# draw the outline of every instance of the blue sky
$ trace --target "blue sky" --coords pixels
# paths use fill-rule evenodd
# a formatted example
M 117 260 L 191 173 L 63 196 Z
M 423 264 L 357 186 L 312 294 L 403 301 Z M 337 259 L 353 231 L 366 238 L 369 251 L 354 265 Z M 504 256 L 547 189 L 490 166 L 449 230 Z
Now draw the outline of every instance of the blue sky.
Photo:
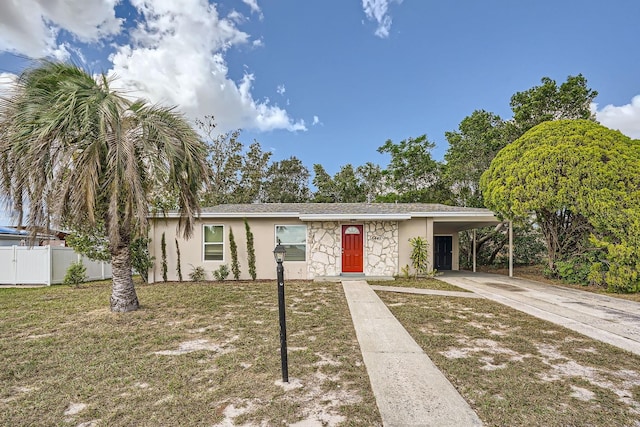
M 30 63 L 27 59 L 46 56 L 79 62 L 91 70 L 119 76 L 118 84 L 133 95 L 176 106 L 191 119 L 214 114 L 220 131 L 242 128 L 241 140 L 248 146 L 255 139 L 278 160 L 298 156 L 309 169 L 318 162 L 332 175 L 347 163 L 357 166 L 370 161 L 386 167 L 389 159 L 375 151 L 389 138 L 395 142 L 425 134 L 437 145 L 433 156 L 440 160 L 447 148 L 444 132 L 456 129 L 462 119 L 479 108 L 510 118 L 510 95 L 538 84 L 545 75 L 561 83 L 570 75 L 583 74 L 599 94 L 593 107 L 601 123 L 640 139 L 640 2 L 636 0 L 547 0 L 525 1 L 503 0 L 321 0 L 232 0 L 213 2 L 202 0 L 25 0 L 0 3 L 0 95 L 10 84 L 12 77 Z

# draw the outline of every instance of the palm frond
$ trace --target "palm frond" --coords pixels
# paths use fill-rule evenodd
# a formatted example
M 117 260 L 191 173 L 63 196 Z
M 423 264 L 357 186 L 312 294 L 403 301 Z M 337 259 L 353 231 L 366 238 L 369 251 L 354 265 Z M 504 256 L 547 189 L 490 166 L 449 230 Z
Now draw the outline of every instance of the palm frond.
M 53 219 L 68 226 L 86 227 L 104 221 L 111 247 L 128 243 L 132 232 L 145 233 L 151 190 L 161 185 L 179 195 L 179 207 L 182 214 L 181 226 L 186 237 L 191 234 L 194 216 L 199 212 L 199 194 L 207 177 L 205 145 L 185 119 L 172 109 L 151 105 L 142 100 L 132 101 L 111 88 L 105 74 L 96 79 L 78 66 L 46 61 L 20 75 L 9 97 L 0 100 L 0 187 L 7 201 L 20 209 L 27 203 L 29 207 L 27 225 L 42 226 Z

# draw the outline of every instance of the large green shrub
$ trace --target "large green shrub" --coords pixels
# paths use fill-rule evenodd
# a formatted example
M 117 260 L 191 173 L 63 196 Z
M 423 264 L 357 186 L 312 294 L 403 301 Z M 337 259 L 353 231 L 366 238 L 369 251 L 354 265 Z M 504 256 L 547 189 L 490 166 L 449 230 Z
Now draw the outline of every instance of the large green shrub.
M 580 284 L 585 285 L 590 283 L 590 278 L 592 266 L 595 261 L 593 252 L 579 256 L 573 257 L 567 260 L 560 260 L 556 261 L 556 267 L 554 271 L 545 270 L 545 275 L 558 278 L 565 282 L 573 284 Z

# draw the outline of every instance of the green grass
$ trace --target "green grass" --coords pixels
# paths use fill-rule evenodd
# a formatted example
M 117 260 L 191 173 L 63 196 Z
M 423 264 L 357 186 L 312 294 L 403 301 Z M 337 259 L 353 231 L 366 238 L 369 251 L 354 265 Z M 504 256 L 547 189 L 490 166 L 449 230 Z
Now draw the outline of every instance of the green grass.
M 173 283 L 136 286 L 142 309 L 129 314 L 114 314 L 108 311 L 110 284 L 103 282 L 72 288 L 64 286 L 35 289 L 0 289 L 0 358 L 4 367 L 0 372 L 0 425 L 75 425 L 91 421 L 107 426 L 213 425 L 227 419 L 237 424 L 278 425 L 329 418 L 351 426 L 381 425 L 380 419 L 340 284 L 297 282 L 286 283 L 290 384 L 298 387 L 287 389 L 275 383 L 281 380 L 278 313 L 276 284 L 271 282 Z M 79 413 L 64 415 L 72 403 L 87 405 Z M 190 346 L 194 351 L 175 354 L 181 347 Z
M 640 357 L 488 300 L 378 292 L 380 297 L 434 362 L 476 411 L 486 426 L 634 426 L 640 424 Z
M 0 425 L 72 426 L 93 421 L 98 425 L 119 426 L 210 426 L 230 420 L 236 425 L 282 425 L 302 421 L 353 426 L 377 426 L 381 423 L 340 283 L 286 282 L 290 390 L 281 386 L 277 292 L 275 282 L 228 282 L 220 283 L 172 283 L 137 286 L 142 308 L 129 314 L 111 314 L 108 309 L 110 283 L 101 282 L 74 288 L 63 286 L 34 289 L 0 289 L 0 385 Z M 486 426 L 633 426 L 640 423 L 640 357 L 488 300 L 379 292 L 379 296 L 476 411 Z M 450 290 L 460 290 L 435 280 L 384 282 L 388 285 Z M 65 414 L 72 403 L 87 405 L 76 414 Z M 189 344 L 199 350 L 174 354 Z

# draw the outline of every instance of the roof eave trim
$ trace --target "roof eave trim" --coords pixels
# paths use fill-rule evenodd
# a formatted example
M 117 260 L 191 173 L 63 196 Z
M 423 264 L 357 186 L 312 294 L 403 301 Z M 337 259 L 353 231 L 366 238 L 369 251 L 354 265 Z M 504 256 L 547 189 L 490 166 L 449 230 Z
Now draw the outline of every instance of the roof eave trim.
M 496 218 L 494 213 L 490 211 L 484 212 L 459 212 L 453 211 L 451 212 L 414 212 L 410 215 L 413 217 L 423 217 L 444 218 L 457 217 L 455 218 L 476 217 L 492 217 Z
M 404 215 L 400 214 L 307 214 L 299 216 L 300 220 L 305 221 L 352 221 L 373 220 L 396 221 L 410 220 L 412 216 L 408 214 Z
M 301 215 L 296 212 L 269 212 L 235 213 L 231 212 L 227 213 L 221 212 L 202 212 L 195 218 L 280 218 L 284 217 L 291 218 L 297 218 Z M 181 218 L 179 213 L 172 212 L 164 215 L 162 214 L 151 215 L 150 218 L 160 219 L 169 218 Z

